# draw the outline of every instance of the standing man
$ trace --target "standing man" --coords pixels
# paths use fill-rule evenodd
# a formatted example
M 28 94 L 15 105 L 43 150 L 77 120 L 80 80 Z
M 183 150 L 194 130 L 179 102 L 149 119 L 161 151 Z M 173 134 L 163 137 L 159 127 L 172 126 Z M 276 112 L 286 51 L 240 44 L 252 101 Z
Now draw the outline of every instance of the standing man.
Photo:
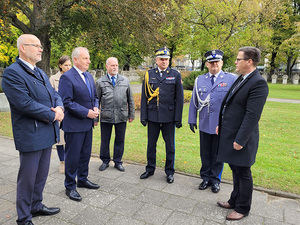
M 233 189 L 230 198 L 227 202 L 218 202 L 218 206 L 228 209 L 235 209 L 225 218 L 228 220 L 239 220 L 248 215 L 250 210 L 252 198 L 253 187 L 253 183 L 251 171 L 251 167 L 255 162 L 259 139 L 259 127 L 258 125 L 268 93 L 268 86 L 265 80 L 260 74 L 256 67 L 260 63 L 261 54 L 260 50 L 254 47 L 244 47 L 239 49 L 239 53 L 235 62 L 236 66 L 236 72 L 241 74 L 229 90 L 222 103 L 219 118 L 219 127 L 217 127 L 216 132 L 219 136 L 219 141 L 217 157 L 218 161 L 228 163 L 232 171 L 233 177 Z
M 175 126 L 178 128 L 182 127 L 183 94 L 183 89 L 181 75 L 179 72 L 168 67 L 169 65 L 170 53 L 168 48 L 164 47 L 157 50 L 155 54 L 156 58 L 156 63 L 158 67 L 146 72 L 142 87 L 141 106 L 141 114 L 140 118 L 143 126 L 148 125 L 147 163 L 146 170 L 140 177 L 140 179 L 145 179 L 154 174 L 156 163 L 156 146 L 160 131 L 162 131 L 162 135 L 166 146 L 166 155 L 165 172 L 167 176 L 167 183 L 173 183 L 174 179 L 175 145 Z
M 98 117 L 99 113 L 98 106 L 98 99 L 96 95 L 96 91 L 94 81 L 92 76 L 87 70 L 91 61 L 90 60 L 88 49 L 81 47 L 76 47 L 72 53 L 73 67 L 61 76 L 59 84 L 59 92 L 62 98 L 66 112 L 65 118 L 62 124 L 62 128 L 65 133 L 66 148 L 65 151 L 65 181 L 66 195 L 72 200 L 81 201 L 82 199 L 76 188 L 76 182 L 75 178 L 77 177 L 77 188 L 99 189 L 99 185 L 91 182 L 87 179 L 88 175 L 88 167 L 91 154 L 92 139 L 94 123 L 94 119 Z
M 109 146 L 111 137 L 112 127 L 115 126 L 115 136 L 113 160 L 115 168 L 124 173 L 125 169 L 122 165 L 122 157 L 124 152 L 124 148 L 126 125 L 127 120 L 131 123 L 135 117 L 135 107 L 133 97 L 128 79 L 118 74 L 118 62 L 117 58 L 111 57 L 107 59 L 106 64 L 107 74 L 96 81 L 96 85 L 97 93 L 101 110 L 100 116 L 101 128 L 101 137 L 100 158 L 103 162 L 99 169 L 100 171 L 104 171 L 109 165 L 110 159 L 110 150 Z
M 220 189 L 220 183 L 223 166 L 223 162 L 217 162 L 216 158 L 217 148 L 217 141 L 218 137 L 215 132 L 215 129 L 218 123 L 218 119 L 221 103 L 227 92 L 236 79 L 235 75 L 228 73 L 222 71 L 223 61 L 223 52 L 220 50 L 212 50 L 205 53 L 206 60 L 205 64 L 210 72 L 196 78 L 192 96 L 189 108 L 189 117 L 188 121 L 191 130 L 194 134 L 197 127 L 197 115 L 199 111 L 200 150 L 200 154 L 202 165 L 200 171 L 200 175 L 203 181 L 199 186 L 200 191 L 208 188 L 211 184 L 211 189 L 213 193 L 218 193 Z
M 64 117 L 62 101 L 58 93 L 53 89 L 45 72 L 35 66 L 41 60 L 43 49 L 40 41 L 36 36 L 29 34 L 22 34 L 17 41 L 17 46 L 19 54 L 15 62 L 4 71 L 2 83 L 2 87 L 10 104 L 11 116 L 14 140 L 16 148 L 19 152 L 20 160 L 20 165 L 17 180 L 17 190 L 16 205 L 18 217 L 17 224 L 22 225 L 32 225 L 32 217 L 43 215 L 52 215 L 60 212 L 60 208 L 49 208 L 42 204 L 43 196 L 43 191 L 48 175 L 52 145 L 59 141 L 59 129 L 58 124 Z

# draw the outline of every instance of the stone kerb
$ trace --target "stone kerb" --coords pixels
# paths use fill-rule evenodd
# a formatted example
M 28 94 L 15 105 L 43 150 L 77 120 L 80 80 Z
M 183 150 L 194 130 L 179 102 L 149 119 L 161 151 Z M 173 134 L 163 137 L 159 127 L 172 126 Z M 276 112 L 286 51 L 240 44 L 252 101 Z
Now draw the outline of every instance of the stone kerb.
M 292 83 L 296 85 L 300 84 L 299 83 L 299 74 L 294 74 L 296 75 L 293 75 L 292 79 Z
M 283 84 L 287 84 L 288 76 L 289 75 L 283 75 L 282 78 L 282 82 Z
M 271 76 L 272 80 L 272 84 L 276 84 L 278 76 L 275 74 L 274 74 Z

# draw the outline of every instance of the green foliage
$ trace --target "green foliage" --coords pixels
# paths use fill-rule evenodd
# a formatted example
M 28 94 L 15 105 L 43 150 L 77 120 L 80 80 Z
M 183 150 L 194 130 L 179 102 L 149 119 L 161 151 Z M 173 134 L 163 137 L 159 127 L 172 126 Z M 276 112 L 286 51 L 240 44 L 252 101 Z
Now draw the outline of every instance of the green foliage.
M 199 75 L 203 75 L 203 74 L 207 73 L 207 70 L 203 70 L 205 71 L 194 71 L 192 72 L 187 76 L 183 79 L 183 88 L 186 90 L 193 90 L 195 80 Z

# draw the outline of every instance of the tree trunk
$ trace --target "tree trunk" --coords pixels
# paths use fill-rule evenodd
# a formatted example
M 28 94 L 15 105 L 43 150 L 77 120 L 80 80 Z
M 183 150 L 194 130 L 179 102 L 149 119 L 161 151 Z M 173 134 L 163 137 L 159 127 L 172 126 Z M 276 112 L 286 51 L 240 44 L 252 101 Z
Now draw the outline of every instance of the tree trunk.
M 49 29 L 45 27 L 43 27 L 42 32 L 39 32 L 35 34 L 40 40 L 43 47 L 42 59 L 43 60 L 38 63 L 37 62 L 37 66 L 43 70 L 48 76 L 49 77 L 54 74 L 50 74 L 50 63 L 51 49 L 51 45 L 50 38 L 48 33 Z
M 273 75 L 275 71 L 276 66 L 275 65 L 275 59 L 277 55 L 277 52 L 272 51 L 272 53 L 270 65 L 271 69 L 270 67 L 270 75 Z

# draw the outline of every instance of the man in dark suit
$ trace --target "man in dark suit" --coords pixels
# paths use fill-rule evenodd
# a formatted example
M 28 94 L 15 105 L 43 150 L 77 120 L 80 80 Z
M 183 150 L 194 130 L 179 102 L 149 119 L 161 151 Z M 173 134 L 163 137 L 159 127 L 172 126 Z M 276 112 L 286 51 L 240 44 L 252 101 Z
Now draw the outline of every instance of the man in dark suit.
M 253 187 L 253 183 L 251 171 L 251 167 L 255 162 L 256 154 L 258 149 L 259 135 L 259 127 L 258 125 L 268 93 L 268 87 L 267 83 L 256 68 L 260 61 L 261 55 L 260 50 L 254 47 L 244 47 L 239 49 L 239 53 L 235 62 L 236 66 L 236 71 L 241 75 L 232 86 L 225 97 L 221 105 L 221 109 L 219 117 L 219 127 L 217 127 L 216 132 L 219 136 L 217 159 L 218 161 L 228 163 L 232 171 L 233 177 L 233 189 L 230 198 L 227 202 L 218 202 L 217 204 L 221 207 L 235 210 L 226 216 L 226 220 L 239 220 L 248 215 L 250 210 L 252 198 Z
M 43 196 L 43 191 L 48 175 L 52 145 L 59 141 L 59 130 L 58 123 L 64 118 L 63 105 L 60 96 L 52 87 L 46 74 L 40 69 L 36 67 L 36 63 L 40 61 L 43 51 L 40 40 L 36 36 L 29 34 L 23 34 L 18 38 L 17 43 L 19 54 L 15 62 L 4 71 L 2 83 L 2 87 L 10 104 L 13 133 L 16 148 L 19 152 L 20 160 L 20 165 L 17 180 L 17 190 L 16 205 L 18 217 L 17 224 L 21 224 L 32 225 L 32 217 L 43 215 L 52 215 L 59 212 L 60 208 L 49 208 L 42 204 Z
M 65 117 L 62 124 L 62 128 L 65 133 L 66 148 L 65 151 L 65 179 L 66 195 L 71 199 L 77 201 L 81 201 L 82 199 L 76 188 L 76 175 L 77 177 L 77 188 L 99 189 L 99 185 L 91 182 L 87 179 L 88 175 L 88 166 L 91 154 L 92 140 L 92 129 L 94 126 L 94 119 L 98 117 L 99 114 L 98 103 L 94 81 L 92 75 L 86 71 L 89 68 L 90 60 L 88 49 L 81 47 L 77 47 L 72 52 L 73 67 L 61 76 L 59 84 L 59 92 L 63 101 L 65 109 Z
M 179 128 L 182 127 L 183 94 L 183 87 L 180 73 L 177 71 L 168 67 L 169 65 L 170 54 L 169 49 L 165 48 L 158 49 L 155 54 L 156 58 L 156 63 L 158 67 L 146 72 L 142 87 L 141 106 L 141 114 L 140 118 L 143 126 L 148 125 L 147 163 L 146 170 L 140 177 L 140 179 L 145 179 L 154 174 L 156 163 L 156 144 L 161 130 L 166 147 L 166 155 L 165 172 L 167 176 L 167 183 L 173 183 L 174 179 L 175 145 L 175 127 Z
M 96 81 L 97 93 L 101 110 L 100 116 L 101 128 L 101 137 L 100 158 L 103 162 L 99 169 L 100 171 L 104 171 L 109 165 L 111 158 L 109 145 L 111 137 L 112 128 L 114 125 L 115 131 L 115 135 L 113 159 L 115 168 L 124 173 L 125 169 L 122 164 L 122 157 L 124 152 L 125 134 L 127 121 L 132 122 L 135 117 L 135 107 L 133 97 L 130 86 L 129 80 L 125 77 L 119 74 L 118 73 L 118 62 L 117 58 L 111 57 L 107 59 L 106 64 L 107 74 Z

